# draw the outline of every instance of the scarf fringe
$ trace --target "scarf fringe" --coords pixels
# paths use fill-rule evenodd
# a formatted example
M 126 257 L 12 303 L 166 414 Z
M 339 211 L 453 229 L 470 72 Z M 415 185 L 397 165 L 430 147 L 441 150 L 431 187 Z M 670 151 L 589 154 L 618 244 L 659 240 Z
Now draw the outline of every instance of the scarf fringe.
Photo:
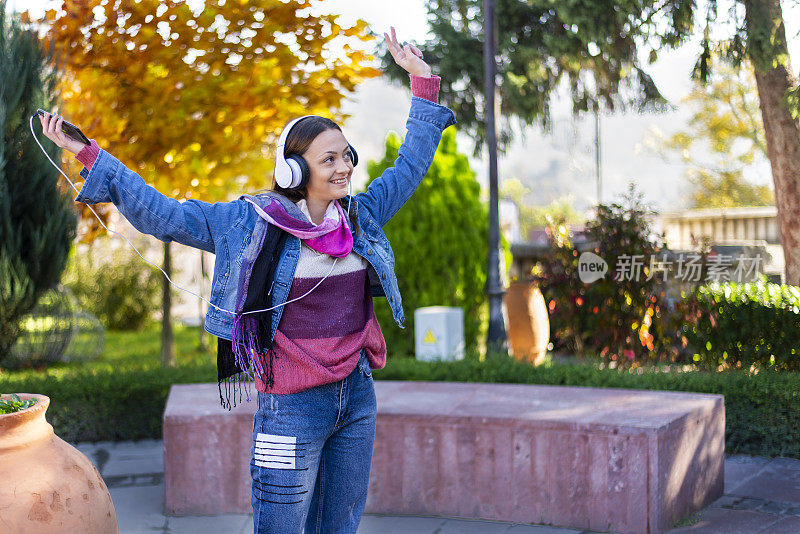
M 218 382 L 220 400 L 222 407 L 230 411 L 232 407 L 236 407 L 236 395 L 238 391 L 239 404 L 242 405 L 242 393 L 244 392 L 246 401 L 251 402 L 250 389 L 252 383 L 245 373 L 237 373 Z M 225 383 L 225 392 L 224 397 L 222 391 L 222 384 Z
M 251 402 L 250 388 L 257 376 L 261 376 L 268 388 L 274 387 L 275 380 L 273 364 L 277 355 L 269 340 L 269 326 L 263 314 L 235 314 L 230 345 L 232 353 L 223 355 L 235 362 L 240 372 L 218 382 L 221 405 L 228 410 L 236 406 L 235 396 L 238 390 L 240 405 L 242 401 L 242 390 L 244 390 L 247 402 Z M 270 346 L 266 347 L 260 344 L 259 340 L 267 340 Z M 225 382 L 225 394 L 223 397 L 222 386 Z M 231 388 L 233 393 L 231 397 Z
M 236 407 L 236 394 L 238 393 L 239 404 L 242 404 L 242 394 L 244 393 L 247 402 L 251 401 L 250 389 L 252 382 L 252 377 L 246 373 L 239 370 L 240 368 L 235 371 L 229 371 L 231 374 L 225 377 L 220 376 L 218 379 L 218 387 L 220 398 L 221 406 L 230 411 L 232 407 Z M 223 361 L 234 362 L 234 355 L 231 343 L 220 339 L 218 346 L 218 358 L 221 357 Z M 222 389 L 224 383 L 225 391 L 224 396 Z
M 238 390 L 240 404 L 243 390 L 249 403 L 250 399 L 250 384 L 255 382 L 257 377 L 264 381 L 268 388 L 273 388 L 275 383 L 274 362 L 277 356 L 272 346 L 271 330 L 273 315 L 271 310 L 255 313 L 245 313 L 254 310 L 258 310 L 269 307 L 272 299 L 270 297 L 276 267 L 287 238 L 288 234 L 275 225 L 267 224 L 264 233 L 260 240 L 257 257 L 251 261 L 244 258 L 241 268 L 237 292 L 236 307 L 230 341 L 219 337 L 217 362 L 218 376 L 218 387 L 223 408 L 231 409 L 231 397 L 235 408 L 236 394 Z M 222 391 L 222 382 L 225 382 L 225 395 Z

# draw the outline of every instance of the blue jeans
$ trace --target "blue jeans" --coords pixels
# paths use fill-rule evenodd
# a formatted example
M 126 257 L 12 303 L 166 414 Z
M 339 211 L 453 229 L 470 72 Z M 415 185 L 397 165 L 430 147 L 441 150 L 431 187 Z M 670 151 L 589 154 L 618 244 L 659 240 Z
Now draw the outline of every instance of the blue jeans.
M 356 533 L 366 500 L 374 441 L 377 409 L 373 382 L 368 362 L 362 350 L 357 367 L 349 376 L 340 381 L 292 394 L 258 394 L 251 449 L 252 503 L 255 534 L 300 534 L 305 526 L 305 534 Z

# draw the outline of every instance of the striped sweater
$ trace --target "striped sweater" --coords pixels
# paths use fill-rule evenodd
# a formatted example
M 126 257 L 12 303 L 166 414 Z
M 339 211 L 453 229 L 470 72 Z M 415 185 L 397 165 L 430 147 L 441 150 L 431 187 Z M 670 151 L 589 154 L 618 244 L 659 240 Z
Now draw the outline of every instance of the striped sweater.
M 257 391 L 272 393 L 294 393 L 316 386 L 341 380 L 351 373 L 357 365 L 360 350 L 364 348 L 371 368 L 383 368 L 386 360 L 386 345 L 379 325 L 374 313 L 367 272 L 368 262 L 353 251 L 333 265 L 333 256 L 320 253 L 303 243 L 287 301 L 305 294 L 330 272 L 329 276 L 308 295 L 285 306 L 273 341 L 276 357 L 273 362 L 275 386 L 269 389 L 261 379 L 256 380 Z M 305 200 L 301 200 L 297 205 L 308 216 Z

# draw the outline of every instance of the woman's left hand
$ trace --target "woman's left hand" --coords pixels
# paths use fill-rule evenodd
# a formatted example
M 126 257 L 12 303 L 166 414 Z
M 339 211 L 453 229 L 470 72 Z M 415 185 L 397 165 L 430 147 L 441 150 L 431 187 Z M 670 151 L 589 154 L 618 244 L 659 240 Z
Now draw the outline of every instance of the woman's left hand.
M 410 74 L 415 76 L 426 77 L 431 77 L 431 68 L 422 58 L 422 52 L 416 47 L 410 44 L 400 45 L 397 39 L 394 27 L 391 27 L 391 36 L 384 32 L 385 41 L 390 52 L 396 63 Z

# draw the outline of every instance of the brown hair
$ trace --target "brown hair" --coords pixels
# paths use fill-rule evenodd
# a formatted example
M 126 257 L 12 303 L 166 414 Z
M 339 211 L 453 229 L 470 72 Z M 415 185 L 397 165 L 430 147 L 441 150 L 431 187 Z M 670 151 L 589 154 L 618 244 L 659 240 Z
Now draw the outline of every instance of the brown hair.
M 284 146 L 284 158 L 293 155 L 303 156 L 310 145 L 318 135 L 327 130 L 335 129 L 341 132 L 341 127 L 329 118 L 313 115 L 304 118 L 297 122 L 288 134 Z M 307 198 L 307 191 L 305 187 L 298 189 L 286 189 L 278 186 L 273 173 L 273 184 L 271 190 L 284 196 L 295 203 Z M 355 214 L 351 209 L 350 218 L 351 226 L 358 231 Z

